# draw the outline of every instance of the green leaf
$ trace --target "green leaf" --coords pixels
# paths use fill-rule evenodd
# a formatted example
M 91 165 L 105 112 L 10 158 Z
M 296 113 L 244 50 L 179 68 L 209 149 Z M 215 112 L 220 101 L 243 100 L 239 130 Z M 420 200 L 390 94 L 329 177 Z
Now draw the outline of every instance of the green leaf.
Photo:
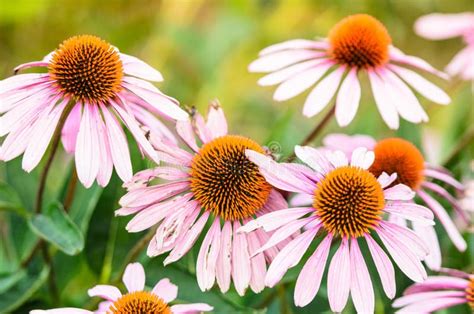
M 12 312 L 20 306 L 30 298 L 41 286 L 45 281 L 49 273 L 49 267 L 45 266 L 40 273 L 35 273 L 29 274 L 20 279 L 19 281 L 6 292 L 0 295 L 0 308 L 2 311 L 2 313 L 8 313 Z
M 95 184 L 87 190 L 82 184 L 78 184 L 75 191 L 74 196 L 74 200 L 71 207 L 69 211 L 71 219 L 73 220 L 84 234 L 86 235 L 90 219 L 97 204 L 102 194 L 103 190 L 101 187 Z
M 1 275 L 0 278 L 0 294 L 6 291 L 15 284 L 26 276 L 26 273 L 23 269 L 21 270 L 11 274 L 5 275 Z
M 26 216 L 26 211 L 23 206 L 19 196 L 13 188 L 4 182 L 0 182 L 0 210 L 6 210 L 14 212 L 22 216 Z
M 47 207 L 44 213 L 33 216 L 29 223 L 31 230 L 44 239 L 58 247 L 60 250 L 69 255 L 75 255 L 82 251 L 84 247 L 84 238 L 81 232 L 64 210 L 59 202 L 55 202 L 48 207 Z

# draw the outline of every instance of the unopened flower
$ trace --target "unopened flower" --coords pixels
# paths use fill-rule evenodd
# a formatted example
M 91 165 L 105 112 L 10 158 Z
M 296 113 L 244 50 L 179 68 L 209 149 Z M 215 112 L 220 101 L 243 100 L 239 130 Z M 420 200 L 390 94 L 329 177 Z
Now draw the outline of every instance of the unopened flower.
M 327 38 L 314 41 L 301 39 L 291 40 L 268 47 L 261 51 L 258 59 L 249 65 L 250 72 L 271 72 L 259 80 L 259 84 L 263 86 L 279 85 L 273 96 L 275 100 L 282 101 L 292 98 L 316 84 L 306 99 L 303 110 L 304 116 L 311 117 L 322 111 L 336 94 L 335 116 L 339 126 L 347 126 L 354 118 L 358 109 L 361 95 L 361 89 L 358 76 L 362 72 L 368 75 L 377 107 L 383 119 L 390 128 L 395 129 L 399 128 L 399 116 L 413 123 L 428 121 L 428 117 L 412 90 L 437 103 L 445 105 L 450 102 L 450 97 L 442 90 L 409 68 L 410 67 L 444 77 L 446 76 L 421 59 L 413 56 L 406 55 L 392 45 L 391 37 L 383 24 L 373 17 L 365 14 L 357 14 L 345 18 L 333 27 Z
M 451 271 L 452 275 L 448 276 L 430 276 L 422 283 L 417 283 L 411 286 L 406 289 L 403 296 L 394 301 L 393 307 L 398 308 L 397 313 L 428 313 L 452 307 L 461 304 L 468 304 L 471 310 L 474 311 L 474 275 L 465 273 L 461 271 Z
M 48 310 L 33 310 L 29 314 L 91 314 L 120 313 L 179 314 L 177 313 L 197 314 L 203 312 L 211 311 L 213 307 L 205 303 L 183 304 L 170 305 L 177 297 L 178 291 L 178 287 L 165 278 L 158 282 L 151 291 L 145 291 L 145 273 L 143 267 L 140 263 L 132 263 L 127 266 L 123 276 L 123 282 L 128 291 L 126 294 L 122 294 L 117 287 L 109 285 L 97 285 L 88 291 L 89 296 L 94 297 L 99 297 L 105 300 L 99 304 L 99 308 L 95 311 L 90 311 L 77 308 L 60 308 Z
M 421 152 L 412 143 L 400 138 L 388 138 L 377 141 L 369 136 L 363 135 L 349 136 L 342 134 L 331 134 L 323 139 L 324 147 L 329 150 L 346 149 L 346 153 L 352 153 L 349 149 L 358 144 L 375 152 L 375 161 L 369 169 L 376 177 L 384 172 L 388 174 L 398 174 L 395 183 L 401 183 L 410 187 L 429 209 L 431 209 L 444 228 L 447 234 L 458 250 L 465 251 L 467 247 L 467 243 L 443 206 L 430 194 L 433 193 L 450 204 L 453 208 L 465 222 L 469 222 L 469 217 L 463 209 L 459 201 L 442 186 L 436 182 L 437 180 L 459 191 L 464 189 L 463 185 L 455 179 L 447 169 L 426 162 Z M 417 235 L 424 240 L 430 249 L 430 254 L 426 257 L 425 261 L 430 268 L 436 270 L 440 268 L 442 263 L 442 255 L 438 238 L 434 226 L 427 225 L 412 221 L 410 226 Z M 406 219 L 393 212 L 390 216 L 390 221 L 406 226 Z M 365 138 L 363 143 L 361 137 Z
M 16 75 L 0 81 L 0 136 L 7 135 L 0 147 L 0 160 L 7 161 L 23 154 L 22 167 L 29 172 L 37 166 L 44 154 L 55 132 L 61 131 L 63 145 L 66 151 L 75 154 L 76 170 L 80 181 L 88 188 L 96 180 L 102 187 L 108 184 L 114 167 L 119 177 L 127 182 L 133 175 L 128 144 L 121 125 L 123 123 L 136 140 L 141 150 L 155 161 L 159 159 L 145 135 L 148 131 L 158 136 L 172 138 L 171 134 L 155 116 L 157 114 L 166 118 L 182 120 L 187 119 L 187 113 L 179 107 L 176 100 L 165 95 L 147 81 L 162 81 L 162 75 L 156 70 L 137 58 L 119 52 L 116 48 L 96 36 L 83 35 L 68 38 L 54 51 L 42 60 L 19 65 L 14 72 L 33 67 L 42 67 L 47 69 L 47 73 L 32 73 Z M 62 124 L 62 130 L 55 130 Z
M 470 80 L 474 79 L 474 13 L 466 12 L 467 13 L 449 14 L 434 13 L 420 17 L 416 22 L 414 27 L 417 34 L 428 39 L 435 40 L 441 40 L 456 37 L 462 37 L 467 46 L 458 53 L 453 58 L 446 68 L 446 72 L 453 76 L 459 75 L 463 80 Z
M 325 269 L 332 244 L 340 242 L 339 248 L 331 259 L 328 272 L 328 283 L 327 290 L 331 311 L 342 312 L 347 302 L 350 292 L 356 310 L 361 313 L 372 313 L 374 309 L 374 291 L 366 263 L 359 246 L 359 240 L 364 239 L 369 248 L 370 255 L 377 269 L 386 295 L 392 299 L 395 295 L 395 274 L 393 265 L 388 256 L 376 241 L 374 235 L 379 237 L 383 245 L 400 269 L 411 279 L 420 283 L 428 276 L 421 262 L 429 252 L 428 248 L 422 240 L 409 229 L 386 220 L 386 214 L 394 213 L 411 221 L 417 221 L 426 225 L 433 225 L 433 215 L 431 211 L 410 201 L 415 196 L 410 188 L 402 184 L 391 185 L 397 178 L 396 173 L 390 176 L 383 172 L 378 178 L 368 171 L 374 160 L 374 154 L 364 148 L 355 149 L 349 161 L 341 151 L 326 155 L 313 148 L 297 146 L 295 150 L 296 156 L 311 168 L 297 164 L 280 164 L 258 152 L 247 150 L 247 156 L 258 165 L 260 170 L 267 180 L 275 187 L 285 191 L 308 194 L 314 200 L 311 206 L 285 209 L 264 215 L 246 224 L 240 231 L 249 232 L 262 228 L 268 232 L 274 232 L 267 243 L 253 254 L 258 253 L 275 245 L 301 227 L 304 231 L 281 249 L 269 267 L 265 280 L 266 285 L 272 287 L 280 281 L 289 268 L 296 266 L 320 232 L 324 237 L 303 267 L 296 281 L 294 297 L 296 306 L 304 306 L 310 303 L 318 292 Z
M 241 225 L 265 213 L 287 207 L 286 201 L 265 179 L 260 173 L 257 166 L 245 157 L 245 149 L 251 149 L 264 154 L 264 148 L 252 140 L 241 135 L 228 135 L 227 123 L 222 109 L 217 105 L 211 105 L 206 122 L 200 114 L 194 113 L 192 121 L 177 122 L 177 132 L 192 151 L 190 152 L 158 140 L 154 144 L 167 164 L 137 173 L 131 182 L 127 183 L 128 192 L 119 202 L 122 208 L 117 211 L 117 215 L 135 215 L 126 227 L 129 232 L 138 232 L 157 225 L 156 234 L 150 242 L 147 253 L 150 257 L 169 252 L 165 265 L 179 260 L 192 248 L 199 235 L 204 232 L 205 236 L 199 250 L 196 267 L 197 282 L 203 291 L 211 288 L 216 281 L 223 293 L 229 289 L 232 280 L 238 293 L 242 296 L 249 285 L 254 292 L 260 292 L 264 287 L 266 265 L 277 253 L 275 248 L 259 254 L 251 260 L 250 253 L 256 250 L 268 240 L 270 234 L 261 230 L 247 234 L 236 233 Z M 207 221 L 212 225 L 205 229 Z

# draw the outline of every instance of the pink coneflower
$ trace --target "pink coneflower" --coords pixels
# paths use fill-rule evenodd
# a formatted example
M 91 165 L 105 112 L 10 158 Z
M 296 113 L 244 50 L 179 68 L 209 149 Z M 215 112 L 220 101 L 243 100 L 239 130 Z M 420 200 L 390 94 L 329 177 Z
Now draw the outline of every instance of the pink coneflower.
M 244 150 L 249 149 L 264 153 L 264 149 L 251 139 L 237 135 L 228 135 L 227 123 L 222 109 L 216 105 L 211 105 L 206 123 L 199 113 L 193 114 L 193 121 L 177 122 L 177 132 L 193 152 L 188 152 L 174 145 L 165 144 L 157 141 L 155 145 L 165 161 L 169 164 L 140 172 L 126 186 L 129 191 L 119 202 L 122 208 L 117 211 L 117 215 L 136 214 L 126 227 L 129 232 L 138 232 L 158 224 L 156 233 L 149 245 L 147 255 L 152 256 L 170 252 L 164 263 L 165 265 L 177 261 L 189 251 L 209 220 L 211 225 L 207 231 L 199 251 L 196 268 L 197 281 L 203 291 L 210 289 L 216 280 L 222 292 L 226 292 L 230 288 L 231 278 L 238 293 L 242 296 L 249 285 L 253 291 L 258 292 L 263 289 L 267 263 L 276 253 L 275 249 L 257 255 L 254 259 L 250 260 L 250 254 L 268 240 L 269 234 L 263 231 L 246 234 L 236 233 L 241 225 L 262 214 L 287 207 L 287 203 L 281 195 L 268 184 L 259 172 L 258 167 L 246 158 Z M 157 178 L 167 182 L 158 184 L 150 181 Z M 196 141 L 196 135 L 203 144 L 199 146 Z
M 155 118 L 154 113 L 167 118 L 182 120 L 187 118 L 187 113 L 180 109 L 176 100 L 165 95 L 147 81 L 161 81 L 162 77 L 160 73 L 139 59 L 119 52 L 116 48 L 96 36 L 82 35 L 67 39 L 57 49 L 42 60 L 23 64 L 16 68 L 15 72 L 32 67 L 47 67 L 47 73 L 36 73 L 15 75 L 0 82 L 0 136 L 8 135 L 2 143 L 0 151 L 0 160 L 8 161 L 24 153 L 22 164 L 23 169 L 29 172 L 37 166 L 44 154 L 58 125 L 62 126 L 62 141 L 66 151 L 75 154 L 75 163 L 79 180 L 88 188 L 96 180 L 102 187 L 109 182 L 114 166 L 119 177 L 127 182 L 133 175 L 128 144 L 119 120 L 127 127 L 137 142 L 141 150 L 154 160 L 159 159 L 145 135 L 148 130 L 158 136 L 173 137 L 164 125 Z M 65 122 L 60 122 L 62 115 Z
M 332 150 L 345 148 L 347 153 L 351 153 L 348 149 L 357 144 L 375 152 L 375 161 L 369 169 L 376 177 L 384 172 L 388 174 L 397 173 L 396 183 L 401 183 L 410 187 L 429 209 L 431 209 L 446 230 L 447 234 L 458 250 L 465 251 L 468 245 L 443 206 L 432 196 L 428 192 L 434 193 L 449 203 L 465 222 L 470 220 L 463 210 L 460 203 L 444 188 L 435 181 L 436 180 L 448 185 L 459 191 L 463 190 L 463 185 L 455 179 L 447 169 L 427 163 L 422 154 L 412 143 L 400 138 L 389 138 L 378 141 L 368 136 L 363 135 L 349 136 L 342 134 L 333 134 L 326 137 L 323 141 L 325 148 Z M 426 257 L 425 261 L 430 268 L 436 270 L 441 267 L 442 257 L 438 237 L 434 227 L 429 225 L 420 225 L 417 221 L 412 221 L 410 227 L 414 232 L 426 242 L 430 249 L 430 254 Z M 406 220 L 395 213 L 390 216 L 390 220 L 399 224 L 406 225 Z
M 327 38 L 314 41 L 301 39 L 291 40 L 268 47 L 260 52 L 260 58 L 249 65 L 250 72 L 272 72 L 259 80 L 261 86 L 279 85 L 273 96 L 276 101 L 284 101 L 297 95 L 316 84 L 305 101 L 303 114 L 309 118 L 321 112 L 337 93 L 335 113 L 339 126 L 347 126 L 356 115 L 361 95 L 361 89 L 358 77 L 359 72 L 367 73 L 371 84 L 374 97 L 382 118 L 390 128 L 397 129 L 399 125 L 399 116 L 413 123 L 428 121 L 428 117 L 410 87 L 425 97 L 439 104 L 447 104 L 451 101 L 447 94 L 415 72 L 406 67 L 411 67 L 444 77 L 443 73 L 436 70 L 423 60 L 416 57 L 407 55 L 391 45 L 391 38 L 384 25 L 371 16 L 364 14 L 357 14 L 345 18 L 333 27 Z
M 368 270 L 359 246 L 358 239 L 365 239 L 381 280 L 384 291 L 389 298 L 393 298 L 395 294 L 395 277 L 393 265 L 384 250 L 377 243 L 373 235 L 378 236 L 389 253 L 399 267 L 408 277 L 417 282 L 423 281 L 426 277 L 426 272 L 421 262 L 428 252 L 427 245 L 410 230 L 386 220 L 386 214 L 395 213 L 409 220 L 416 221 L 426 225 L 432 225 L 433 213 L 426 208 L 410 202 L 414 195 L 410 188 L 402 184 L 390 187 L 396 179 L 396 174 L 389 176 L 384 173 L 377 178 L 367 170 L 374 161 L 374 153 L 360 147 L 354 151 L 349 161 L 343 153 L 339 151 L 326 155 L 313 148 L 297 146 L 295 150 L 296 156 L 313 169 L 302 165 L 278 164 L 270 158 L 258 152 L 247 150 L 247 156 L 258 165 L 261 172 L 270 184 L 285 191 L 307 194 L 313 198 L 312 206 L 286 209 L 264 215 L 246 224 L 240 231 L 249 232 L 261 228 L 268 232 L 275 231 L 268 242 L 254 254 L 273 246 L 297 229 L 302 227 L 305 231 L 296 237 L 281 250 L 272 262 L 267 272 L 265 283 L 271 287 L 279 282 L 288 269 L 298 264 L 319 233 L 325 233 L 324 238 L 302 268 L 296 282 L 294 297 L 296 306 L 305 306 L 313 300 L 319 289 L 332 243 L 340 241 L 340 246 L 331 260 L 328 273 L 328 296 L 331 309 L 335 312 L 343 312 L 350 292 L 356 309 L 359 313 L 372 313 L 374 309 L 374 291 Z
M 461 304 L 467 303 L 474 312 L 474 275 L 470 275 L 461 271 L 455 270 L 448 270 L 451 276 L 429 276 L 425 282 L 415 284 L 406 289 L 403 296 L 394 301 L 393 307 L 400 308 L 396 313 L 429 313 Z
M 177 297 L 178 291 L 178 287 L 172 283 L 168 278 L 161 279 L 154 287 L 151 291 L 145 291 L 145 273 L 143 267 L 140 263 L 132 263 L 127 266 L 122 279 L 124 284 L 128 291 L 124 296 L 117 287 L 109 285 L 97 285 L 88 291 L 89 296 L 94 297 L 98 296 L 106 301 L 101 302 L 97 311 L 91 311 L 75 308 L 62 308 L 47 310 L 33 310 L 29 314 L 54 313 L 61 314 L 112 313 L 116 314 L 129 313 L 152 313 L 169 314 L 188 313 L 190 314 L 210 311 L 214 308 L 206 303 L 181 304 L 169 305 L 169 303 L 174 301 Z
M 451 61 L 446 68 L 446 72 L 453 76 L 459 75 L 463 80 L 470 80 L 474 79 L 474 13 L 467 12 L 456 14 L 444 14 L 436 13 L 423 16 L 417 20 L 414 27 L 417 34 L 428 39 L 435 40 L 440 40 L 462 36 L 467 47 L 461 50 Z

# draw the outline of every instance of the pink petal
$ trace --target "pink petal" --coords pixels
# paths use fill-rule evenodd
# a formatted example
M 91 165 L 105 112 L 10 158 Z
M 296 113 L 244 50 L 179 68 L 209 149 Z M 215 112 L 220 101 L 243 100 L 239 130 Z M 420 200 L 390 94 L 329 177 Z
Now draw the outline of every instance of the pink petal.
M 216 274 L 217 282 L 219 286 L 222 293 L 227 292 L 230 286 L 231 266 L 232 227 L 230 222 L 226 221 L 222 229 L 219 254 L 217 263 Z
M 332 67 L 333 63 L 331 62 L 322 62 L 313 67 L 296 74 L 292 77 L 282 83 L 276 90 L 272 98 L 277 101 L 282 101 L 287 100 L 293 97 L 298 95 L 310 87 L 315 83 Z
M 258 254 L 254 254 L 250 260 L 251 266 L 251 272 L 250 287 L 255 293 L 259 293 L 264 289 L 265 285 L 266 268 L 265 255 L 262 253 Z M 257 235 L 255 231 L 251 233 L 247 234 L 248 247 L 250 253 L 254 252 L 262 246 Z
M 431 292 L 425 292 L 413 294 L 406 295 L 399 298 L 394 301 L 392 305 L 395 308 L 403 307 L 404 306 L 415 303 L 422 302 L 428 303 L 432 301 L 440 298 L 455 297 L 465 297 L 465 291 L 433 291 Z
M 271 231 L 283 226 L 291 222 L 296 220 L 301 217 L 316 210 L 311 207 L 302 207 L 300 208 L 292 208 L 284 209 L 272 212 L 259 217 L 256 219 L 250 221 L 244 226 L 240 228 L 239 232 L 250 232 L 258 228 L 262 228 L 266 231 Z
M 457 189 L 462 191 L 464 188 L 464 186 L 450 175 L 437 170 L 429 169 L 425 169 L 424 171 L 424 175 L 432 178 L 440 180 L 452 186 Z
M 373 163 L 375 159 L 375 155 L 373 151 L 368 151 L 367 148 L 363 147 L 359 147 L 354 150 L 351 156 L 350 162 L 350 166 L 357 167 L 368 170 L 370 167 Z
M 123 63 L 124 73 L 144 79 L 157 82 L 163 81 L 163 78 L 160 72 L 141 60 L 135 57 L 121 53 L 120 52 L 120 57 Z
M 434 217 L 433 212 L 426 207 L 409 202 L 405 203 L 395 203 L 387 204 L 384 210 L 385 211 L 390 213 L 401 217 L 408 220 L 415 221 L 421 223 L 425 225 L 434 225 L 433 221 Z
M 69 114 L 67 118 L 64 126 L 61 131 L 62 137 L 62 141 L 65 151 L 69 153 L 73 153 L 75 148 L 77 136 L 79 130 L 81 118 L 82 106 L 81 104 L 77 103 L 74 107 Z
M 84 106 L 84 111 L 81 122 L 77 139 L 75 151 L 75 160 L 76 168 L 79 180 L 86 188 L 90 187 L 94 181 L 98 173 L 100 165 L 100 160 L 96 150 L 99 144 L 97 125 L 97 122 L 95 121 L 93 112 L 98 109 L 94 106 L 96 105 L 86 104 Z
M 139 263 L 129 263 L 126 268 L 122 278 L 123 282 L 128 290 L 128 292 L 142 291 L 145 286 L 145 274 L 143 266 Z
M 208 231 L 201 245 L 197 259 L 196 268 L 196 275 L 199 287 L 203 291 L 211 289 L 215 281 L 216 265 L 219 252 L 220 244 L 220 219 L 216 218 Z
M 340 246 L 333 257 L 330 264 L 328 274 L 328 282 L 327 286 L 329 303 L 332 311 L 337 312 L 342 312 L 347 302 L 349 295 L 351 279 L 351 265 L 349 250 L 349 244 L 347 238 L 343 238 Z
M 326 50 L 329 46 L 328 42 L 322 41 L 317 41 L 302 39 L 295 39 L 271 45 L 260 51 L 259 55 L 262 56 L 268 54 L 273 53 L 284 50 L 291 49 L 319 49 Z
M 410 200 L 414 198 L 415 194 L 409 187 L 403 184 L 398 184 L 394 186 L 384 190 L 384 196 L 386 200 L 390 200 L 399 201 L 403 200 L 406 201 Z
M 445 39 L 453 37 L 461 36 L 474 28 L 474 15 L 469 12 L 464 13 L 450 14 L 434 13 L 422 16 L 415 23 L 414 28 L 416 33 L 421 36 L 429 39 L 436 40 Z
M 325 61 L 327 59 L 314 59 L 316 60 L 311 60 L 303 62 L 287 67 L 275 72 L 273 72 L 263 77 L 258 80 L 258 84 L 261 86 L 270 86 L 274 85 L 279 84 L 306 70 L 315 66 Z
M 358 313 L 374 313 L 375 301 L 374 292 L 371 279 L 365 262 L 357 242 L 357 238 L 353 238 L 351 242 L 350 253 L 350 270 L 351 278 L 350 280 L 351 284 L 350 289 L 353 302 Z
M 130 158 L 130 154 L 126 138 L 124 133 L 119 123 L 113 115 L 108 111 L 110 110 L 101 104 L 100 109 L 105 121 L 106 128 L 111 157 L 116 170 L 118 176 L 125 182 L 129 181 L 132 177 L 132 167 Z
M 202 312 L 206 312 L 214 310 L 213 309 L 213 307 L 207 304 L 203 303 L 192 303 L 190 304 L 177 304 L 170 307 L 172 313 L 175 314 L 183 313 L 184 314 L 198 314 Z
M 55 308 L 57 309 L 43 310 L 33 310 L 28 313 L 32 314 L 93 314 L 94 312 L 77 308 Z
M 333 165 L 329 161 L 326 155 L 319 150 L 309 146 L 302 146 L 296 145 L 294 149 L 295 150 L 295 154 L 299 159 L 312 168 L 321 174 L 325 174 L 330 171 L 334 169 Z M 314 193 L 310 193 L 311 195 Z
M 384 291 L 388 298 L 392 299 L 396 293 L 396 287 L 395 274 L 393 266 L 390 260 L 386 254 L 374 240 L 368 234 L 365 237 L 367 243 L 373 260 L 380 278 Z
M 401 226 L 388 221 L 381 221 L 380 226 L 385 230 L 384 235 L 391 235 L 410 249 L 414 253 L 422 259 L 426 257 L 429 252 L 429 248 L 424 242 L 416 233 L 409 229 L 404 226 Z
M 431 270 L 439 270 L 441 266 L 442 257 L 441 256 L 441 251 L 437 235 L 434 227 L 421 225 L 418 223 L 413 223 L 412 225 L 415 232 L 426 244 L 429 248 L 430 252 L 425 258 L 425 262 Z
M 390 45 L 390 52 L 389 50 L 390 57 L 390 61 L 394 61 L 399 63 L 406 64 L 425 71 L 436 75 L 447 80 L 448 76 L 444 73 L 433 68 L 429 63 L 422 59 L 414 56 L 410 56 L 405 54 L 400 50 Z
M 446 105 L 450 103 L 451 101 L 450 97 L 441 89 L 421 76 L 415 72 L 405 68 L 394 65 L 389 65 L 389 68 L 399 75 L 400 77 L 415 89 L 415 90 L 426 98 L 434 102 L 439 104 Z
M 211 104 L 208 113 L 206 126 L 211 132 L 213 138 L 215 138 L 226 135 L 228 131 L 227 121 L 222 108 L 217 104 Z
M 429 300 L 429 302 L 425 302 L 415 303 L 405 307 L 397 311 L 397 313 L 401 314 L 424 313 L 429 313 L 450 307 L 459 304 L 467 303 L 465 298 L 459 298 L 451 297 L 453 298 L 445 297 L 447 298 L 442 298 Z
M 190 148 L 196 152 L 200 151 L 195 139 L 195 135 L 191 121 L 187 120 L 185 121 L 177 121 L 176 124 L 176 130 L 178 134 L 182 139 Z
M 301 49 L 299 50 L 295 50 L 281 51 L 259 57 L 259 59 L 255 60 L 248 67 L 249 72 L 270 72 L 275 71 L 298 62 L 310 59 L 319 58 L 328 55 L 324 52 L 319 52 L 312 50 Z
M 384 172 L 382 172 L 382 173 L 377 179 L 383 189 L 384 189 L 390 185 L 395 181 L 397 177 L 397 173 L 393 173 L 390 175 Z
M 444 208 L 441 205 L 441 204 L 423 190 L 418 190 L 418 194 L 423 200 L 427 205 L 435 214 L 441 222 L 451 240 L 458 250 L 463 251 L 467 250 L 467 244 L 466 242 Z
M 352 68 L 348 73 L 346 77 L 342 83 L 340 90 L 337 96 L 336 105 L 336 112 L 335 114 L 338 124 L 342 127 L 349 125 L 356 115 L 360 100 L 361 94 L 361 90 L 359 81 L 357 77 L 357 68 Z
M 30 86 L 36 84 L 44 82 L 49 80 L 50 75 L 46 73 L 29 73 L 27 74 L 20 74 L 9 77 L 0 81 L 0 94 L 6 93 L 6 92 Z
M 452 289 L 465 290 L 469 283 L 469 281 L 465 279 L 455 277 L 445 276 L 429 276 L 424 282 L 415 284 L 411 286 L 405 290 L 404 294 L 410 294 L 422 292 L 427 291 L 448 289 Z
M 240 227 L 240 223 L 238 221 L 234 221 L 233 229 L 232 258 L 232 276 L 235 288 L 237 292 L 240 296 L 243 296 L 247 287 L 249 286 L 251 274 L 250 256 L 249 255 L 246 234 L 241 233 L 237 233 L 237 231 Z
M 150 187 L 146 187 L 138 188 L 132 190 L 126 194 L 119 200 L 119 204 L 124 207 L 132 207 L 147 206 L 154 203 L 165 200 L 171 197 L 179 194 L 189 189 L 189 182 L 183 181 L 179 181 L 177 182 L 173 182 L 156 185 Z
M 340 66 L 333 71 L 320 81 L 316 86 L 310 93 L 307 98 L 305 102 L 303 110 L 303 114 L 307 117 L 311 117 L 317 114 L 323 110 L 332 99 L 337 90 L 342 77 L 346 69 L 346 66 Z
M 303 307 L 310 303 L 316 295 L 319 289 L 324 272 L 330 248 L 331 247 L 332 235 L 328 234 L 319 245 L 316 250 L 311 256 L 305 264 L 297 278 L 294 295 L 294 301 L 296 306 Z
M 113 168 L 113 163 L 110 151 L 110 147 L 106 127 L 103 120 L 98 111 L 96 111 L 95 114 L 96 115 L 95 119 L 97 123 L 99 144 L 98 150 L 98 154 L 100 155 L 100 165 L 99 171 L 97 177 L 97 181 L 100 186 L 105 187 L 110 180 L 112 174 Z
M 281 279 L 288 269 L 293 267 L 297 265 L 308 248 L 316 234 L 319 228 L 312 228 L 299 235 L 294 239 L 287 244 L 278 254 L 271 264 L 267 272 L 265 280 L 265 284 L 270 287 L 275 286 Z
M 392 129 L 398 129 L 399 125 L 399 118 L 395 106 L 392 101 L 391 98 L 387 97 L 388 92 L 382 79 L 374 71 L 371 70 L 367 71 L 369 78 L 373 95 L 380 114 L 387 125 Z
M 167 278 L 163 278 L 165 279 L 162 279 L 156 284 L 152 290 L 152 294 L 153 293 L 161 298 L 164 302 L 168 303 L 173 301 L 177 298 L 178 292 L 178 288 L 175 284 L 171 283 L 169 279 Z
M 21 64 L 14 68 L 14 72 L 15 74 L 20 71 L 26 69 L 33 67 L 48 67 L 49 63 L 48 62 L 40 61 L 32 61 L 34 62 L 30 62 L 22 64 Z
M 113 302 L 120 298 L 122 295 L 119 289 L 114 286 L 108 285 L 97 285 L 92 288 L 88 290 L 88 295 L 91 297 L 97 296 L 107 300 Z
M 474 62 L 472 61 L 472 57 L 474 50 L 471 46 L 469 46 L 457 53 L 446 67 L 445 69 L 449 74 L 453 76 L 460 75 L 464 80 L 468 80 L 473 78 L 473 74 Z

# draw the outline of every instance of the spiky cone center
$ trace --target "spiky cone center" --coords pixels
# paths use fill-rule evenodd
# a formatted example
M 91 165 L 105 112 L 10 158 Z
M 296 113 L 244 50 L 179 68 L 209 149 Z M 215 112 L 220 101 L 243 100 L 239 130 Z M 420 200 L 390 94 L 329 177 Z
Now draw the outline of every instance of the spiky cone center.
M 471 308 L 473 311 L 474 309 L 474 275 L 471 275 L 470 280 L 469 278 L 469 283 L 465 291 L 466 291 L 466 297 L 468 304 Z
M 124 295 L 118 299 L 111 305 L 107 311 L 108 314 L 172 314 L 171 310 L 168 304 L 162 299 L 156 295 L 150 292 L 144 291 L 139 291 L 135 292 L 132 292 Z
M 78 101 L 93 103 L 105 103 L 116 96 L 116 95 L 122 88 L 121 84 L 123 76 L 123 66 L 118 52 L 115 48 L 105 41 L 95 36 L 87 35 L 81 35 L 72 37 L 64 41 L 54 53 L 48 67 L 49 74 L 52 80 L 61 92 Z
M 247 148 L 264 154 L 264 149 L 254 141 L 245 137 L 233 135 L 225 135 L 203 145 L 192 161 L 190 174 L 191 188 L 195 198 L 205 210 L 209 211 L 216 216 L 228 221 L 241 220 L 253 216 L 266 202 L 272 188 L 260 173 L 258 167 L 246 157 L 245 152 Z
M 336 24 L 331 30 L 329 34 L 329 41 L 330 45 L 329 52 L 330 56 L 339 63 L 354 67 L 363 68 L 378 67 L 388 62 L 389 58 L 389 47 L 391 43 L 391 38 L 387 30 L 383 24 L 372 16 L 365 14 L 357 14 L 346 17 Z
M 323 226 L 327 232 L 336 236 L 347 237 L 359 237 L 368 233 L 373 229 L 378 226 L 385 204 L 383 189 L 373 174 L 368 171 L 358 167 L 348 166 L 344 166 L 336 169 L 328 173 L 317 185 L 314 195 L 313 206 Z
M 411 143 L 403 139 L 397 138 L 388 138 L 378 142 L 374 148 L 375 160 L 369 170 L 377 177 L 384 171 L 388 174 L 397 173 L 397 179 L 393 184 L 403 183 L 414 190 L 418 189 L 424 179 L 423 170 L 424 172 L 424 158 L 420 151 Z

